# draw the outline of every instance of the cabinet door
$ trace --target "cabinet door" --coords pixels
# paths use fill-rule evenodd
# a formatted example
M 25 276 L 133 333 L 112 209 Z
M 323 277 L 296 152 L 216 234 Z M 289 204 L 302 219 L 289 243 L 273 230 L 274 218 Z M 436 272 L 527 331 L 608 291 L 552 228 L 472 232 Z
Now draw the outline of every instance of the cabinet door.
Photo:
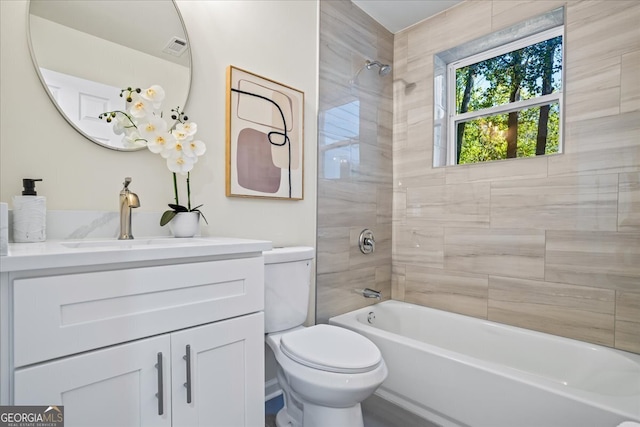
M 175 426 L 215 426 L 226 427 L 259 426 L 264 425 L 264 326 L 263 313 L 261 312 L 178 332 L 171 335 L 172 363 L 172 374 L 173 422 Z M 187 366 L 190 366 L 190 384 L 187 384 Z M 187 402 L 189 389 L 190 385 L 190 402 Z
M 64 405 L 65 426 L 69 427 L 110 426 L 171 426 L 170 377 L 170 337 L 165 335 L 69 357 L 56 361 L 16 370 L 15 376 L 14 400 L 16 405 Z M 162 388 L 163 406 L 161 412 L 157 395 L 160 385 L 158 363 L 158 354 L 162 360 Z

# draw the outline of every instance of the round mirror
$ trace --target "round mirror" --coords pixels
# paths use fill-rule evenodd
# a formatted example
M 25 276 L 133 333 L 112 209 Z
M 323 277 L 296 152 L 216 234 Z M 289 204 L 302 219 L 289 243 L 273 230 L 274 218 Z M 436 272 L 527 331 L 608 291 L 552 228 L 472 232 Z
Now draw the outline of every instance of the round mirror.
M 128 86 L 146 88 L 154 84 L 162 86 L 167 94 L 163 104 L 172 108 L 185 105 L 189 92 L 191 80 L 191 58 L 187 34 L 181 15 L 173 0 L 104 0 L 82 1 L 56 0 L 30 0 L 28 26 L 31 54 L 38 74 L 49 96 L 65 119 L 85 137 L 95 143 L 114 150 L 130 151 L 142 148 L 131 147 L 113 132 L 113 126 L 98 118 L 102 112 L 125 109 L 125 100 L 119 96 L 122 89 Z

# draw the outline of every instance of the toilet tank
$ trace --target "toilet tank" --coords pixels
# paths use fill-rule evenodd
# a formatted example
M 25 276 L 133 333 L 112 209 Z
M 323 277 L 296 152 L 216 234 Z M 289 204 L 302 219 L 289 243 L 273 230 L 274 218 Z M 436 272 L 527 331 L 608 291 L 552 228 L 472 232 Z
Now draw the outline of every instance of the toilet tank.
M 313 247 L 289 247 L 285 248 L 275 248 L 270 251 L 263 252 L 265 267 L 264 273 L 265 283 L 265 306 L 264 310 L 265 322 L 265 332 L 268 333 L 280 331 L 300 326 L 306 321 L 308 309 L 311 278 L 311 266 L 315 251 Z

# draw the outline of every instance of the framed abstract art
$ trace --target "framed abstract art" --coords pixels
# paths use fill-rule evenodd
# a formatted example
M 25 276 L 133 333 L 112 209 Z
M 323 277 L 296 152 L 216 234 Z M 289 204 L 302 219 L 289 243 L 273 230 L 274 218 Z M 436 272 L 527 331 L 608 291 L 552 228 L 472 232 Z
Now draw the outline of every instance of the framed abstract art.
M 303 200 L 303 145 L 304 93 L 298 90 L 233 66 L 227 68 L 226 151 L 226 196 L 257 197 L 294 200 Z

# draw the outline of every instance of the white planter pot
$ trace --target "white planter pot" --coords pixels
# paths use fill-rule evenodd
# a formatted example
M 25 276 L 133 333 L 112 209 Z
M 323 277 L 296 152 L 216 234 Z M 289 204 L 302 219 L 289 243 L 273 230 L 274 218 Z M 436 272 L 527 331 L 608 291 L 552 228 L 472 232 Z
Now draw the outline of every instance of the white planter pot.
M 169 227 L 174 237 L 181 238 L 194 237 L 199 231 L 199 226 L 200 212 L 179 212 L 168 224 Z

